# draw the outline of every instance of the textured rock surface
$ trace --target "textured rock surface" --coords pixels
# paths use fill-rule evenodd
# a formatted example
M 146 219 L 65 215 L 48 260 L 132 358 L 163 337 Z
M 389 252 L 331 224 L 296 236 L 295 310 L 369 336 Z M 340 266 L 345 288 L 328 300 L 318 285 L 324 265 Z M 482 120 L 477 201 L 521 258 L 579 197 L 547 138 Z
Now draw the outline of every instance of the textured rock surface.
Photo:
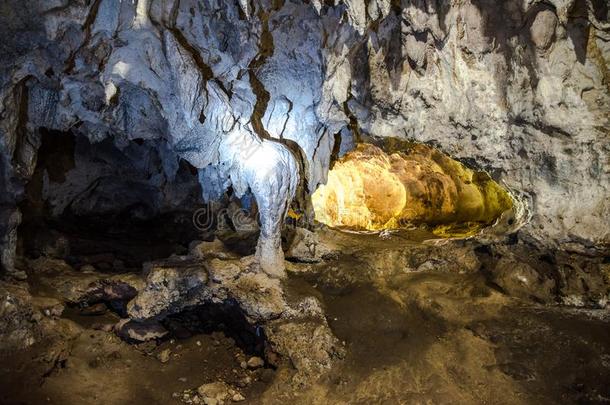
M 71 304 L 93 304 L 101 302 L 121 301 L 125 303 L 134 298 L 139 290 L 144 289 L 144 281 L 138 275 L 129 273 L 112 275 L 93 271 L 76 271 L 69 265 L 61 260 L 41 257 L 28 263 L 28 271 L 36 289 L 41 291 L 46 296 L 64 301 Z
M 204 259 L 193 256 L 183 256 L 147 264 L 146 286 L 128 306 L 128 313 L 131 320 L 120 325 L 118 329 L 127 338 L 144 340 L 144 333 L 138 333 L 136 325 L 143 325 L 141 329 L 146 332 L 150 329 L 147 325 L 154 319 L 161 319 L 201 305 L 234 303 L 250 325 L 263 331 L 273 352 L 281 354 L 290 361 L 296 372 L 291 381 L 297 385 L 309 384 L 330 368 L 344 350 L 330 329 L 319 301 L 315 297 L 293 298 L 287 303 L 284 288 L 280 281 L 259 270 L 254 264 L 252 256 L 242 259 Z M 252 368 L 261 367 L 260 362 L 247 362 L 246 366 Z M 194 246 L 192 251 L 199 252 L 206 247 Z
M 32 304 L 32 298 L 27 290 L 24 286 L 16 286 L 4 283 L 0 283 L 0 318 L 2 326 L 0 328 L 0 351 L 9 350 L 28 347 L 34 343 L 40 333 L 40 326 L 37 324 L 41 317 L 36 311 Z
M 608 147 L 609 74 L 608 7 L 603 0 L 504 1 L 476 0 L 454 3 L 427 1 L 353 0 L 338 2 L 189 0 L 32 1 L 8 0 L 0 7 L 0 60 L 0 128 L 1 244 L 3 268 L 12 271 L 19 215 L 15 205 L 23 199 L 23 187 L 34 171 L 41 128 L 68 131 L 96 142 L 110 137 L 117 147 L 126 147 L 130 140 L 160 140 L 168 163 L 181 157 L 198 169 L 205 198 L 214 199 L 230 185 L 238 197 L 250 193 L 256 198 L 262 224 L 257 256 L 266 272 L 283 275 L 279 228 L 300 180 L 309 193 L 325 180 L 332 154 L 366 135 L 403 137 L 436 144 L 447 153 L 487 170 L 523 200 L 530 217 L 523 236 L 550 246 L 565 245 L 574 250 L 608 245 L 610 222 Z
M 336 163 L 329 175 L 328 184 L 319 188 L 312 197 L 317 220 L 330 226 L 343 226 L 371 230 L 395 228 L 424 222 L 429 225 L 460 223 L 473 223 L 490 224 L 513 207 L 511 199 L 507 192 L 483 173 L 474 172 L 434 149 L 424 145 L 417 145 L 410 150 L 398 153 L 387 154 L 377 147 L 369 144 L 360 144 L 355 151 L 350 152 Z

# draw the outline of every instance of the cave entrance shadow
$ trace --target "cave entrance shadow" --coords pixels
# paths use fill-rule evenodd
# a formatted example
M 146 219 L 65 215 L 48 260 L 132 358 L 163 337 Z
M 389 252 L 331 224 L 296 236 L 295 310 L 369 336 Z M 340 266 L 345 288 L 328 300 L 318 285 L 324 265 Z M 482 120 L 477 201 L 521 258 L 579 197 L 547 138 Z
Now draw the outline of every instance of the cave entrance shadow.
M 251 324 L 246 318 L 238 303 L 233 300 L 227 300 L 220 303 L 207 303 L 186 308 L 178 313 L 167 316 L 161 322 L 170 333 L 170 336 L 179 339 L 185 339 L 198 334 L 211 334 L 215 332 L 222 332 L 225 336 L 234 340 L 236 345 L 242 349 L 246 354 L 265 358 L 265 350 L 267 341 L 264 330 L 261 326 Z
M 136 139 L 119 149 L 110 138 L 95 144 L 73 133 L 40 128 L 41 143 L 35 170 L 25 189 L 26 198 L 19 207 L 24 217 L 19 229 L 19 254 L 31 258 L 42 256 L 60 258 L 77 268 L 87 264 L 106 272 L 121 272 L 139 269 L 144 262 L 187 252 L 188 244 L 199 236 L 192 222 L 192 210 L 201 202 L 201 193 L 196 170 L 186 162 L 177 158 L 173 180 L 164 167 L 171 158 L 160 142 Z M 180 194 L 171 201 L 167 200 L 167 186 Z

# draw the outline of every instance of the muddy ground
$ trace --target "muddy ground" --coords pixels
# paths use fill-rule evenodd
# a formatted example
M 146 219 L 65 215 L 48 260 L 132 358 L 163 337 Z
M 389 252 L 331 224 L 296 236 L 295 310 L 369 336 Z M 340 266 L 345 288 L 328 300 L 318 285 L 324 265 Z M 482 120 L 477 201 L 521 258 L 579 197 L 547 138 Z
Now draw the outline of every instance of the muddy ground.
M 147 404 L 196 403 L 200 400 L 194 393 L 201 384 L 225 381 L 245 398 L 244 403 L 395 404 L 443 403 L 478 404 L 583 404 L 610 402 L 610 314 L 608 309 L 579 308 L 539 302 L 512 296 L 491 281 L 473 252 L 477 247 L 474 243 L 440 255 L 444 247 L 422 248 L 422 238 L 416 237 L 338 234 L 326 235 L 340 248 L 339 253 L 319 263 L 291 263 L 284 289 L 288 300 L 304 296 L 315 296 L 322 302 L 330 327 L 346 349 L 344 358 L 336 363 L 328 374 L 300 389 L 285 383 L 286 366 L 244 367 L 243 362 L 255 354 L 235 340 L 222 323 L 211 329 L 173 334 L 149 343 L 131 344 L 118 338 L 108 327 L 119 320 L 119 315 L 108 309 L 97 315 L 85 315 L 82 309 L 68 306 L 54 322 L 57 333 L 53 338 L 41 338 L 27 350 L 3 352 L 0 361 L 0 404 Z M 428 254 L 422 265 L 420 256 Z

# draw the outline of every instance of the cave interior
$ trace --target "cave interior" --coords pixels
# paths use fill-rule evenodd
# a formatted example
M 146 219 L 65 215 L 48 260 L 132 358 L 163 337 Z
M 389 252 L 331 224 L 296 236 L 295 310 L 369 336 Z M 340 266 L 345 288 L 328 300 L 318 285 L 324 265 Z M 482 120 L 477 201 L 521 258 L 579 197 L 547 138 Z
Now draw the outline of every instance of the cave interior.
M 192 404 L 463 403 L 468 404 L 607 403 L 610 399 L 610 6 L 603 0 L 468 0 L 457 2 L 402 0 L 81 0 L 5 0 L 0 7 L 0 166 L 0 404 Z

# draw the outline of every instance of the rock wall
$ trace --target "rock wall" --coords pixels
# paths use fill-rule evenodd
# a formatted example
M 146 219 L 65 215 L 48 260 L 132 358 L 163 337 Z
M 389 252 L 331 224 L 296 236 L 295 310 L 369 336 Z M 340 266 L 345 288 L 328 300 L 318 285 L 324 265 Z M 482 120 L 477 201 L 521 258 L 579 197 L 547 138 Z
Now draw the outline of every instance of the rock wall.
M 198 168 L 204 195 L 212 198 L 231 185 L 237 196 L 251 191 L 261 212 L 262 230 L 257 253 L 265 270 L 281 275 L 283 264 L 279 231 L 289 204 L 299 187 L 307 195 L 324 181 L 339 141 L 345 145 L 368 136 L 401 137 L 430 143 L 476 167 L 485 169 L 523 200 L 531 217 L 522 235 L 545 245 L 604 249 L 610 240 L 609 164 L 609 136 L 608 7 L 603 0 L 504 1 L 362 0 L 327 1 L 265 0 L 71 0 L 33 1 L 9 0 L 0 4 L 0 104 L 0 159 L 2 263 L 10 271 L 20 213 L 15 208 L 34 169 L 41 128 L 68 131 L 96 142 L 111 137 L 119 148 L 136 139 L 165 141 L 168 152 Z

